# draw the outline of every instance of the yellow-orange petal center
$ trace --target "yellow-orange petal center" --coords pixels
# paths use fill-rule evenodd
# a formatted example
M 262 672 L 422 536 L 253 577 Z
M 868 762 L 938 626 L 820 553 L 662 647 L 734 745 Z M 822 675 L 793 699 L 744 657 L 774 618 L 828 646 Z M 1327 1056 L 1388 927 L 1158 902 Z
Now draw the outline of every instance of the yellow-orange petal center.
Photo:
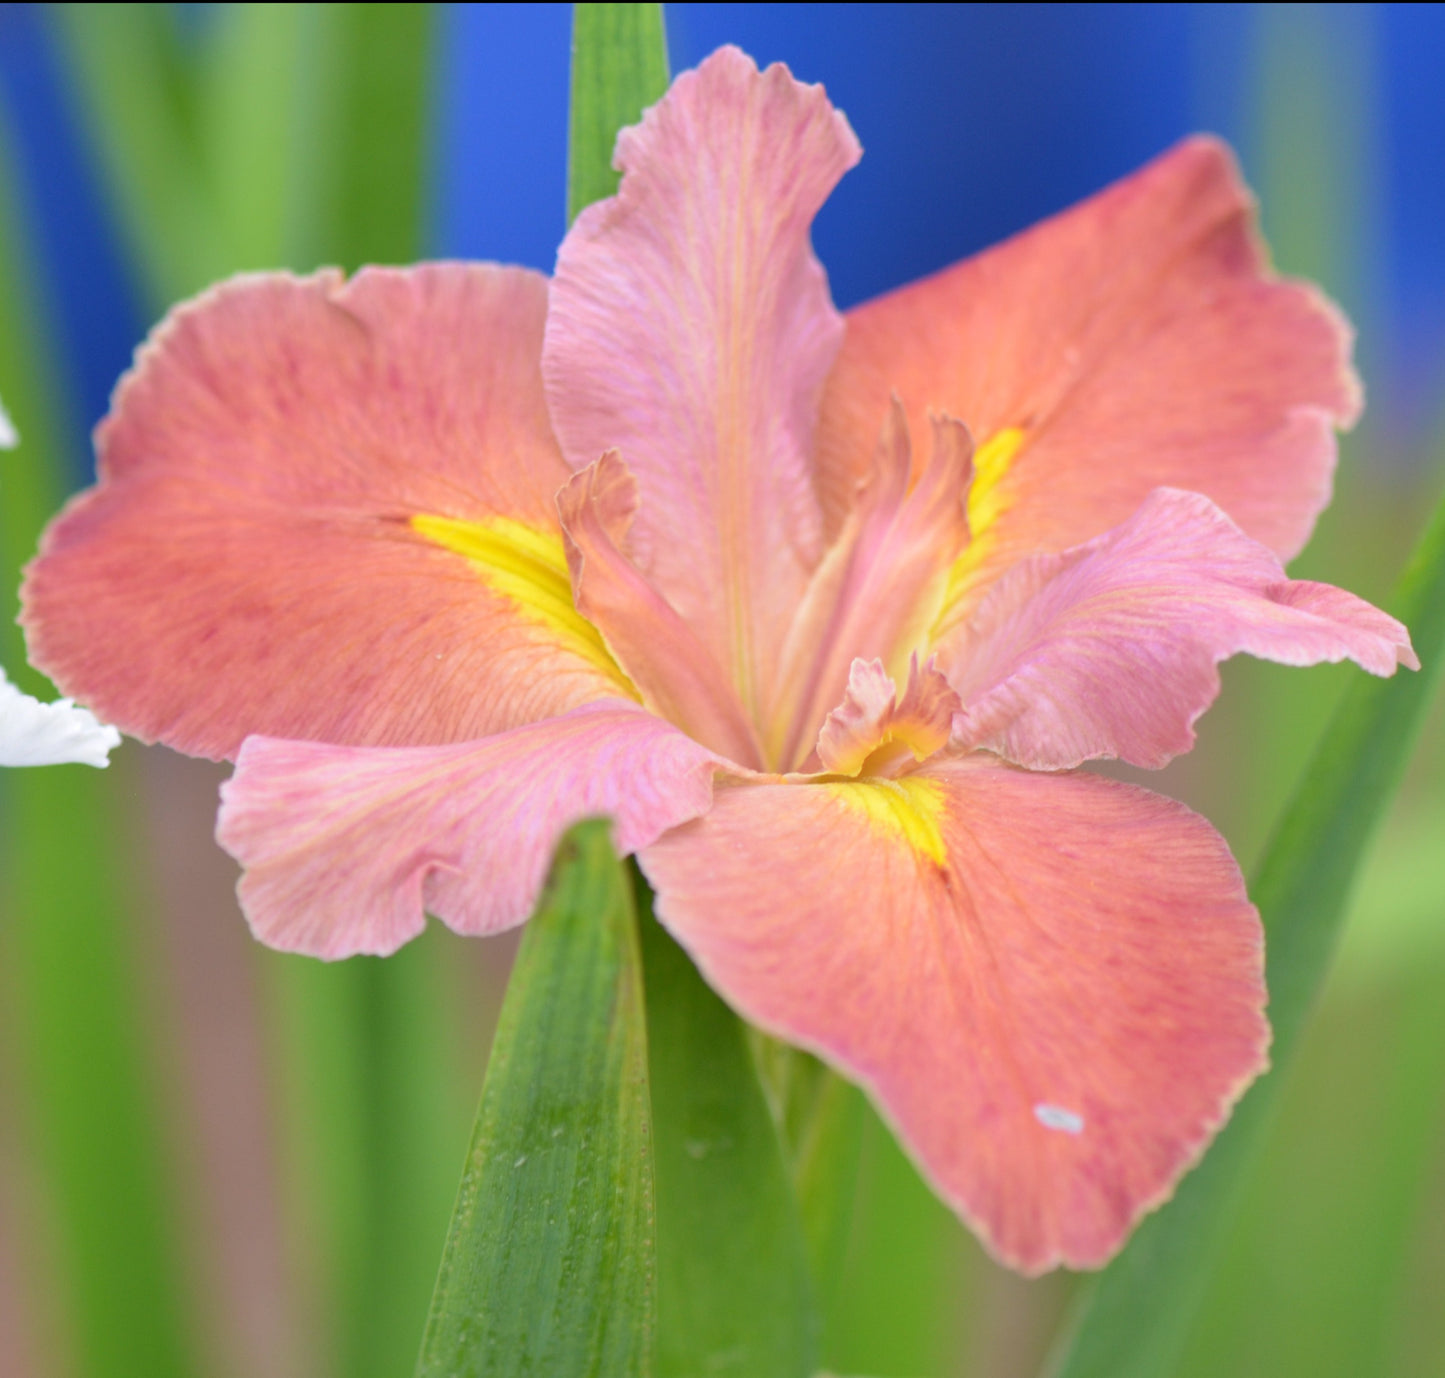
M 832 791 L 837 798 L 851 808 L 861 812 L 875 828 L 902 838 L 914 851 L 941 867 L 946 866 L 947 854 L 941 826 L 945 794 L 935 781 L 914 777 L 898 779 L 868 778 L 855 780 L 819 782 L 819 787 Z

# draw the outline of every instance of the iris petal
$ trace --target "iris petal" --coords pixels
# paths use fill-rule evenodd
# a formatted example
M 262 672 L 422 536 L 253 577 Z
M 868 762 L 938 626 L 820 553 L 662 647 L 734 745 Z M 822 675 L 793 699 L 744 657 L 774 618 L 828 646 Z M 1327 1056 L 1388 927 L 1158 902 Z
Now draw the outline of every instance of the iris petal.
M 1166 1198 L 1266 1060 L 1262 932 L 1226 844 L 1206 823 L 1170 800 L 1094 776 L 1024 772 L 981 755 L 930 766 L 899 781 L 738 786 L 719 790 L 712 811 L 644 849 L 639 860 L 658 893 L 657 914 L 695 958 L 707 979 L 746 1016 L 782 1038 L 812 1049 L 869 1088 L 934 1187 L 975 1227 L 997 1258 L 1029 1274 L 1058 1265 L 1097 1267 L 1115 1251 L 1140 1215 Z

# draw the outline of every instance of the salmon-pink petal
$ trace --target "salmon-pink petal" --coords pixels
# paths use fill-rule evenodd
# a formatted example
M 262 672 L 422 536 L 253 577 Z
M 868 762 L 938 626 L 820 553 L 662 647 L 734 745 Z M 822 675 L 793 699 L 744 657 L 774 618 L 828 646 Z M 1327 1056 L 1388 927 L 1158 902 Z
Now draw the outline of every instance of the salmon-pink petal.
M 816 749 L 823 771 L 857 776 L 866 767 L 868 775 L 898 774 L 898 768 L 929 757 L 949 743 L 953 719 L 961 705 L 956 693 L 932 662 L 921 668 L 915 654 L 910 663 L 909 678 L 901 700 L 897 698 L 895 684 L 879 660 L 854 660 L 844 701 L 826 718 Z
M 627 691 L 598 637 L 573 610 L 553 495 L 569 474 L 549 430 L 539 368 L 548 286 L 542 276 L 519 269 L 441 264 L 406 270 L 367 269 L 347 283 L 333 270 L 302 279 L 280 274 L 235 278 L 174 311 L 142 349 L 97 432 L 101 484 L 74 502 L 48 533 L 23 591 L 32 659 L 69 692 L 133 734 L 206 756 L 229 756 L 249 732 L 367 744 L 463 741 L 563 711 L 581 702 Z M 490 581 L 460 549 L 467 535 L 497 548 L 505 568 Z
M 997 1258 L 1030 1274 L 1055 1266 L 1096 1267 L 1117 1250 L 1137 1217 L 1166 1198 L 1266 1059 L 1261 929 L 1229 850 L 1209 825 L 1173 801 L 1093 775 L 1028 773 L 981 755 L 935 765 L 897 780 L 720 787 L 712 811 L 645 848 L 638 859 L 658 892 L 658 915 L 693 955 L 708 980 L 752 1022 L 815 1051 L 867 1086 L 933 1185 L 976 1229 Z
M 430 747 L 364 748 L 251 737 L 241 748 L 234 777 L 223 787 L 217 839 L 246 869 L 238 892 L 256 937 L 274 947 L 331 959 L 362 953 L 386 955 L 422 931 L 428 912 L 464 935 L 496 932 L 524 921 L 537 902 L 554 847 L 565 829 L 586 816 L 608 815 L 614 819 L 614 844 L 626 856 L 669 829 L 708 810 L 715 757 L 676 729 L 636 707 L 617 701 L 585 706 L 563 716 L 479 741 Z
M 650 708 L 696 738 L 751 769 L 763 764 L 756 736 L 728 679 L 696 634 L 622 553 L 638 508 L 637 484 L 616 451 L 607 451 L 598 461 L 576 474 L 556 498 L 565 536 L 577 608 L 598 628 L 612 652 Z
M 623 174 L 619 194 L 582 212 L 560 250 L 547 329 L 544 366 L 551 416 L 569 463 L 578 470 L 615 446 L 637 477 L 643 494 L 633 541 L 641 569 L 729 672 L 747 709 L 754 713 L 772 679 L 782 638 L 822 546 L 811 459 L 819 396 L 843 332 L 809 242 L 810 221 L 843 172 L 859 158 L 858 141 L 820 87 L 801 85 L 779 64 L 760 74 L 747 56 L 725 47 L 678 80 L 638 126 L 620 133 L 615 162 Z
M 1241 651 L 1296 666 L 1350 658 L 1375 675 L 1391 675 L 1399 663 L 1418 669 L 1407 629 L 1393 618 L 1338 587 L 1287 579 L 1275 554 L 1245 534 L 1204 496 L 1161 488 L 1116 530 L 1063 554 L 1035 556 L 1010 570 L 989 590 L 971 623 L 939 647 L 938 660 L 964 704 L 953 726 L 955 747 L 986 747 L 1024 765 L 1048 770 L 1071 766 L 1091 757 L 1116 756 L 1145 767 L 1157 767 L 1193 746 L 1193 723 L 1219 693 L 1218 662 Z
M 788 770 L 807 760 L 824 719 L 846 691 L 854 660 L 880 658 L 891 673 L 901 674 L 911 650 L 924 639 L 941 610 L 952 560 L 966 547 L 968 532 L 964 501 L 971 477 L 972 442 L 966 427 L 945 415 L 929 418 L 932 447 L 927 465 L 916 463 L 902 406 L 894 399 L 875 450 L 872 471 L 861 483 L 847 523 L 817 570 L 796 615 L 786 646 L 768 734 L 772 756 Z
M 973 594 L 1022 555 L 1071 547 L 1122 522 L 1156 486 L 1173 486 L 1208 494 L 1249 533 L 1287 559 L 1300 550 L 1329 495 L 1335 454 L 1333 424 L 1351 425 L 1361 408 L 1361 389 L 1349 362 L 1350 331 L 1340 315 L 1312 286 L 1273 278 L 1255 228 L 1254 204 L 1226 148 L 1209 138 L 1194 138 L 1089 200 L 969 260 L 849 312 L 845 345 L 826 394 L 819 438 L 821 494 L 830 522 L 840 526 L 891 392 L 901 393 L 915 426 L 929 407 L 945 409 L 968 424 L 982 450 L 998 437 L 1021 443 L 992 495 L 990 529 L 967 556 Z

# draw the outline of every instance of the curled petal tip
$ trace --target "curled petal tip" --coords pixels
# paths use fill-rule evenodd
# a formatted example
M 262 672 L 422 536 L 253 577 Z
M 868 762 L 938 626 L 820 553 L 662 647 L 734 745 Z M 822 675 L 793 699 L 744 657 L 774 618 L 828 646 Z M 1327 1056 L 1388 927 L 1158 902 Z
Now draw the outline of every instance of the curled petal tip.
M 824 771 L 855 776 L 863 772 L 885 776 L 902 766 L 925 760 L 948 744 L 952 719 L 961 706 L 957 695 L 931 662 L 920 670 L 916 654 L 911 657 L 908 682 L 901 698 L 880 660 L 854 660 L 844 701 L 828 715 L 815 748 Z
M 955 749 L 985 748 L 1033 769 L 1057 770 L 1097 757 L 1117 757 L 1146 768 L 1157 768 L 1194 745 L 1193 724 L 1219 693 L 1218 662 L 1242 652 L 1296 666 L 1351 659 L 1372 674 L 1387 675 L 1415 660 L 1406 630 L 1397 620 L 1341 589 L 1308 581 L 1290 581 L 1273 551 L 1249 537 L 1204 495 L 1160 488 L 1121 526 L 1071 550 L 1022 560 L 990 589 L 970 621 L 940 642 L 939 659 L 964 700 L 951 742 Z

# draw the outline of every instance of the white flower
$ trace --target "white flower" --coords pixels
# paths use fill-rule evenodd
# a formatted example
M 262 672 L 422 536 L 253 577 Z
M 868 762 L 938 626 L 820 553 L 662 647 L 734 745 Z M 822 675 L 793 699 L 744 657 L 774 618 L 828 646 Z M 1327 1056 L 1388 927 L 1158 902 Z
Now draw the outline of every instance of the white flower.
M 89 710 L 75 706 L 69 698 L 45 704 L 22 692 L 10 683 L 0 668 L 0 766 L 35 766 L 76 762 L 103 768 L 108 765 L 108 752 L 120 744 L 121 737 L 116 728 L 100 723 Z

